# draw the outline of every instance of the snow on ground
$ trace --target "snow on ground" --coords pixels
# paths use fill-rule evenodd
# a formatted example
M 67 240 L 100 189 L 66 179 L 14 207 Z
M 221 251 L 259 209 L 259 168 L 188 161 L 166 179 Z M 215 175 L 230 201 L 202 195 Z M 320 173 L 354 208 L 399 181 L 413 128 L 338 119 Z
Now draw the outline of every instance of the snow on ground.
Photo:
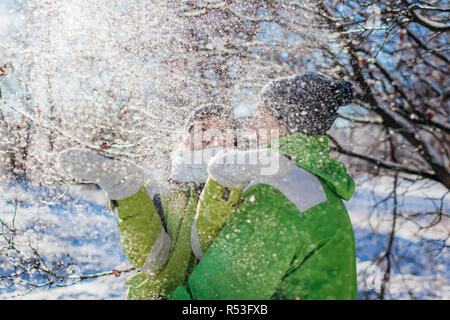
M 450 299 L 450 251 L 442 247 L 450 244 L 448 239 L 444 242 L 450 232 L 450 222 L 447 218 L 443 217 L 441 222 L 432 228 L 420 229 L 431 222 L 431 217 L 414 218 L 414 222 L 404 218 L 418 212 L 434 211 L 441 206 L 441 198 L 448 191 L 438 184 L 422 183 L 410 184 L 403 182 L 398 187 L 398 220 L 395 234 L 393 271 L 386 296 L 387 299 Z M 355 233 L 358 267 L 358 283 L 359 299 L 374 298 L 374 289 L 379 290 L 383 274 L 377 265 L 373 263 L 384 251 L 387 247 L 392 226 L 392 216 L 393 200 L 383 201 L 392 190 L 392 179 L 384 177 L 382 179 L 359 181 L 354 197 L 346 203 Z M 446 213 L 450 204 L 450 195 L 443 202 Z M 377 208 L 373 209 L 377 202 Z
M 126 287 L 125 285 L 126 275 L 123 275 L 117 278 L 112 276 L 83 281 L 74 285 L 63 287 L 59 287 L 48 289 L 39 289 L 28 293 L 20 292 L 5 294 L 0 294 L 0 299 L 47 300 L 97 300 L 101 299 L 114 300 L 121 300 L 125 299 Z
M 106 199 L 104 193 L 95 187 L 73 188 L 69 190 L 59 190 L 52 196 L 44 196 L 42 190 L 31 189 L 24 191 L 21 185 L 0 188 L 0 218 L 11 226 L 16 199 L 22 201 L 18 207 L 15 219 L 15 228 L 19 231 L 15 239 L 15 247 L 24 252 L 30 252 L 29 243 L 36 245 L 39 253 L 46 260 L 48 265 L 54 265 L 61 260 L 70 271 L 67 275 L 74 276 L 79 275 L 88 275 L 111 271 L 115 269 L 122 270 L 130 267 L 119 243 L 119 233 L 117 229 L 117 218 L 106 208 Z M 0 298 L 7 299 L 123 299 L 125 295 L 125 284 L 126 274 L 119 277 L 109 276 L 84 281 L 77 284 L 65 287 L 39 288 L 27 293 L 26 289 L 6 287 L 0 283 Z M 6 257 L 0 254 L 0 276 L 11 272 L 11 266 Z M 61 197 L 60 202 L 56 206 L 50 198 Z M 46 280 L 38 277 L 33 282 L 42 283 Z M 78 200 L 81 196 L 82 201 Z
M 72 275 L 80 274 L 86 275 L 130 268 L 130 266 L 119 244 L 119 234 L 116 226 L 117 218 L 107 210 L 105 197 L 102 191 L 94 187 L 73 187 L 69 190 L 60 190 L 49 196 L 42 196 L 42 189 L 29 189 L 25 192 L 22 185 L 0 187 L 0 218 L 6 222 L 12 222 L 16 198 L 21 201 L 14 219 L 15 226 L 20 232 L 15 240 L 16 246 L 26 251 L 28 243 L 37 244 L 40 254 L 50 263 L 61 261 L 71 268 Z M 442 237 L 448 233 L 450 225 L 446 219 L 434 228 L 419 232 L 417 225 L 400 218 L 395 241 L 395 258 L 392 275 L 386 296 L 387 299 L 450 299 L 449 253 L 447 249 L 442 250 Z M 382 272 L 373 262 L 384 250 L 388 242 L 392 219 L 392 201 L 382 202 L 374 212 L 369 209 L 375 203 L 387 196 L 392 180 L 361 181 L 352 200 L 346 203 L 354 228 L 356 241 L 358 265 L 359 299 L 375 298 L 374 291 L 379 289 Z M 125 281 L 132 273 L 116 276 L 110 275 L 84 281 L 64 287 L 37 288 L 29 292 L 22 288 L 0 286 L 0 299 L 124 299 L 126 290 Z M 403 213 L 435 210 L 436 205 L 440 204 L 440 197 L 446 192 L 438 186 L 423 185 L 399 200 L 399 212 Z M 7 259 L 0 255 L 0 276 L 10 271 Z M 399 193 L 407 189 L 403 184 L 399 189 Z M 449 199 L 444 202 L 448 212 Z M 58 204 L 51 200 L 56 198 L 60 200 Z

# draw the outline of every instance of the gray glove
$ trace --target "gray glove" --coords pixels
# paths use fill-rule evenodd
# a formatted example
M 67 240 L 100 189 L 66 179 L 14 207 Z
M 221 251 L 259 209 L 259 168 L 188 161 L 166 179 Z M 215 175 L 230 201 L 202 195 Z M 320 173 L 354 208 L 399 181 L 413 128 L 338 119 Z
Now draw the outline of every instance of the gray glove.
M 107 194 L 108 198 L 114 200 L 122 200 L 136 193 L 146 183 L 145 179 L 144 170 L 131 161 L 112 158 L 105 156 L 93 151 L 76 148 L 72 148 L 63 151 L 58 155 L 57 164 L 57 168 L 60 173 L 64 175 L 70 176 L 78 180 L 83 180 L 98 184 Z

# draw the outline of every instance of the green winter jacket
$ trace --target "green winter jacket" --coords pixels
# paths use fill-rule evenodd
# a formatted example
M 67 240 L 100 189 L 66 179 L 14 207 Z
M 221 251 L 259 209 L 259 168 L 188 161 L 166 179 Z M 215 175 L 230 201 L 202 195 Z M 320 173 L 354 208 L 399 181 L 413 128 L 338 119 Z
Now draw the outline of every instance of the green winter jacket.
M 261 183 L 253 185 L 245 190 L 243 200 L 204 255 L 190 276 L 187 285 L 177 288 L 172 298 L 179 299 L 357 299 L 356 262 L 354 236 L 349 216 L 341 199 L 349 200 L 353 194 L 355 186 L 344 165 L 332 159 L 328 154 L 328 140 L 326 136 L 306 136 L 301 133 L 283 137 L 271 145 L 282 153 L 291 156 L 297 166 L 308 172 L 314 174 L 320 182 L 321 190 L 312 193 L 311 198 L 317 198 L 316 193 L 322 193 L 324 200 L 302 212 L 297 205 L 276 188 L 268 184 Z
M 153 201 L 144 187 L 137 193 L 123 200 L 119 200 L 116 205 L 119 217 L 118 226 L 121 237 L 120 242 L 127 257 L 133 265 L 141 271 L 129 278 L 126 283 L 127 287 L 126 299 L 163 299 L 171 295 L 177 286 L 183 285 L 193 267 L 197 261 L 191 251 L 190 234 L 193 221 L 196 212 L 197 200 L 196 190 L 194 186 L 187 187 L 175 186 L 161 196 L 161 203 L 166 226 L 164 227 Z M 170 236 L 171 248 L 167 262 L 155 272 L 150 273 L 142 270 L 146 268 L 146 262 L 148 256 L 161 234 Z

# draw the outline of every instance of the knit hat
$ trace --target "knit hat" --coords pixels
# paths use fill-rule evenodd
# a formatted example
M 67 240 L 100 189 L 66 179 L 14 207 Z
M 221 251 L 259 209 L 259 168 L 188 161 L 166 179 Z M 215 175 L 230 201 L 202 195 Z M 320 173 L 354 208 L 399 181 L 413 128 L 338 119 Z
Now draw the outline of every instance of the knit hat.
M 196 109 L 190 114 L 185 123 L 185 132 L 189 132 L 192 128 L 194 126 L 195 122 L 203 119 L 209 117 L 217 117 L 226 119 L 232 123 L 233 127 L 236 127 L 237 124 L 232 110 L 231 108 L 221 106 L 216 104 L 210 103 L 211 104 L 206 104 Z
M 338 107 L 352 103 L 354 96 L 352 83 L 345 81 L 336 82 L 321 75 L 314 73 L 307 73 L 302 75 L 295 75 L 290 77 L 278 79 L 271 82 L 263 88 L 260 94 L 260 99 L 262 106 L 270 112 L 282 125 L 289 133 L 301 132 L 310 135 L 324 135 L 331 127 L 337 116 Z

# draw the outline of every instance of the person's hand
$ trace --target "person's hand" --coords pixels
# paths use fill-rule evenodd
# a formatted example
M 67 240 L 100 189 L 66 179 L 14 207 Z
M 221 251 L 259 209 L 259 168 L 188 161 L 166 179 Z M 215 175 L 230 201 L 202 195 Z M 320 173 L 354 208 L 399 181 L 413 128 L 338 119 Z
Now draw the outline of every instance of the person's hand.
M 97 152 L 76 148 L 73 148 L 62 151 L 58 156 L 57 163 L 57 169 L 61 174 L 69 176 L 78 180 L 82 180 L 98 184 L 107 194 L 108 198 L 112 200 L 122 200 L 138 192 L 145 184 L 145 179 L 144 170 L 131 161 L 118 159 L 105 156 Z
M 228 188 L 234 188 L 243 189 L 251 180 L 264 176 L 273 176 L 285 174 L 291 167 L 293 163 L 290 159 L 273 149 L 259 149 L 243 151 L 243 150 L 228 149 L 220 152 L 209 161 L 207 170 L 211 178 L 221 185 Z

